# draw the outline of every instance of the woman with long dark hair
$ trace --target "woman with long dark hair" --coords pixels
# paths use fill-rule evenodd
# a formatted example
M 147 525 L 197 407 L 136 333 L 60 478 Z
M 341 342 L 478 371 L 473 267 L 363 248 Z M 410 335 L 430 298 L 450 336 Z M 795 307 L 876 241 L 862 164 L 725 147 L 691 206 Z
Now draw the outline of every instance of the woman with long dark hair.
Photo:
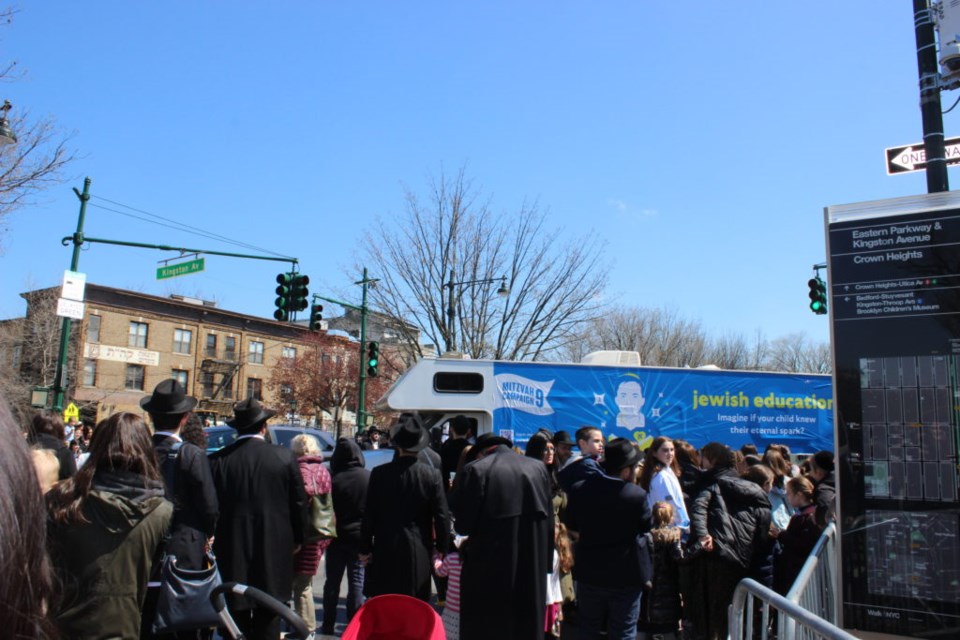
M 9 411 L 5 398 L 0 395 L 0 483 L 6 489 L 0 493 L 0 601 L 0 628 L 4 637 L 17 638 L 44 639 L 56 636 L 46 616 L 53 595 L 52 574 L 45 546 L 45 515 L 42 496 L 31 454 Z
M 647 493 L 647 501 L 651 509 L 656 502 L 663 502 L 672 505 L 675 519 L 672 524 L 685 532 L 689 531 L 690 522 L 679 479 L 681 470 L 675 454 L 675 447 L 672 440 L 663 436 L 656 437 L 645 453 L 645 461 L 638 482 Z
M 147 581 L 158 546 L 169 528 L 173 507 L 164 497 L 164 489 L 148 429 L 140 417 L 132 413 L 118 413 L 97 425 L 90 444 L 90 457 L 76 476 L 60 484 L 47 494 L 49 514 L 48 539 L 52 562 L 61 585 L 61 596 L 51 614 L 62 635 L 68 638 L 139 637 Z

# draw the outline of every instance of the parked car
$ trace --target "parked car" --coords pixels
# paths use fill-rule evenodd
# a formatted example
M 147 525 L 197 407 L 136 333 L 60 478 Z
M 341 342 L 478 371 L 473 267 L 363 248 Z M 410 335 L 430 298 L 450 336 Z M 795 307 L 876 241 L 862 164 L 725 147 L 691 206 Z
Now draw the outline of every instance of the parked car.
M 316 440 L 325 460 L 325 464 L 329 465 L 329 461 L 335 447 L 335 436 L 331 433 L 313 428 L 287 424 L 268 425 L 267 430 L 268 442 L 289 448 L 294 437 L 301 434 L 305 434 L 312 437 Z M 203 429 L 207 436 L 207 451 L 208 455 L 232 443 L 237 437 L 237 432 L 231 426 L 216 426 Z M 393 459 L 393 449 L 381 449 L 383 450 L 364 451 L 365 467 L 371 469 L 386 463 Z

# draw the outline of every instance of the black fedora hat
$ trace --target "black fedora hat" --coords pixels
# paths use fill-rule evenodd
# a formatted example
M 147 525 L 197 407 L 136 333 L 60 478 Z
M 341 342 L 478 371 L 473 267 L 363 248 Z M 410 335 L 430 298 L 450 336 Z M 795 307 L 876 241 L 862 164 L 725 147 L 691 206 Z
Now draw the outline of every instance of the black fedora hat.
M 397 448 L 405 451 L 418 452 L 422 450 L 428 445 L 430 437 L 429 431 L 423 426 L 422 422 L 418 417 L 410 415 L 411 416 L 405 416 L 395 425 L 390 429 L 390 441 Z
M 256 398 L 251 397 L 234 405 L 234 419 L 225 421 L 227 425 L 232 427 L 239 431 L 248 431 L 275 415 L 276 411 L 270 410 L 263 407 Z
M 556 445 L 564 444 L 573 446 L 575 443 L 568 432 L 564 430 L 560 430 L 555 433 L 553 437 L 553 443 Z
M 633 442 L 625 438 L 616 438 L 606 443 L 604 451 L 604 459 L 601 465 L 606 473 L 612 475 L 627 467 L 636 465 L 641 459 L 643 455 Z
M 197 405 L 197 399 L 186 395 L 184 387 L 175 379 L 167 379 L 157 385 L 152 394 L 141 399 L 140 406 L 150 414 L 159 415 L 168 415 L 183 414 L 190 411 Z
M 504 445 L 512 449 L 513 445 L 513 442 L 505 437 L 489 432 L 480 435 L 476 441 L 476 448 L 479 450 L 486 449 L 495 446 Z

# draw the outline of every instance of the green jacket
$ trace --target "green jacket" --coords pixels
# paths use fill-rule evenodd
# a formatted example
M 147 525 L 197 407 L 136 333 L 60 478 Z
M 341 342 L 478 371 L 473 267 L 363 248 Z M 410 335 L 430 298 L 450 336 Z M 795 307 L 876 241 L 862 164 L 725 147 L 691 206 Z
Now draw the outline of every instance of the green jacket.
M 64 638 L 103 640 L 118 638 L 135 639 L 139 637 L 142 605 L 146 594 L 146 586 L 157 548 L 171 524 L 173 505 L 163 497 L 162 483 L 153 483 L 145 489 L 143 477 L 113 473 L 102 478 L 99 474 L 82 510 L 89 524 L 58 525 L 51 522 L 48 533 L 51 556 L 61 584 L 61 592 L 53 617 Z

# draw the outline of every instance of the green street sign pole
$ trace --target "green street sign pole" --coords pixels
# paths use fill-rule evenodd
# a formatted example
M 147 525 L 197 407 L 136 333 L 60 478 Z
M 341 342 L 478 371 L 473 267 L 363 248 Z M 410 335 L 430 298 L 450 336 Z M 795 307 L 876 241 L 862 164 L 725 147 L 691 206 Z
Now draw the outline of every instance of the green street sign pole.
M 68 355 L 70 334 L 72 319 L 65 316 L 62 321 L 59 353 L 53 387 L 54 393 L 53 411 L 62 412 L 64 406 L 65 380 L 65 371 Z M 80 208 L 76 231 L 70 239 L 74 244 L 70 270 L 76 272 L 78 268 L 81 247 L 84 241 L 83 228 L 85 217 L 86 205 L 90 198 L 89 190 L 92 182 L 91 177 L 86 177 L 82 194 L 75 187 L 73 190 L 80 200 Z

